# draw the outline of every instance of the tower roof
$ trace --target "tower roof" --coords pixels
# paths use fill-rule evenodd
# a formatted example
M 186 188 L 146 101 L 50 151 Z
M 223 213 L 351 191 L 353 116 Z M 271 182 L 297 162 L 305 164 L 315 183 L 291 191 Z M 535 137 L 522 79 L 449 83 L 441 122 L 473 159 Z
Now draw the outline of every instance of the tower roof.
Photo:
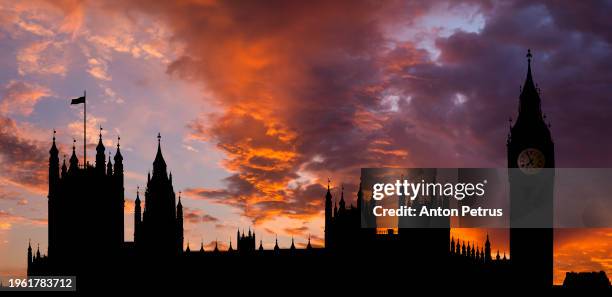
M 59 153 L 59 150 L 57 149 L 55 139 L 56 141 L 56 131 L 54 128 L 53 132 L 52 145 L 49 151 L 50 154 L 55 156 L 56 155 Z
M 137 186 L 137 195 L 135 201 L 136 203 L 140 204 L 139 191 L 139 186 Z
M 103 154 L 105 150 L 105 148 L 102 141 L 102 130 L 103 130 L 102 126 L 100 126 L 99 139 L 99 141 L 97 145 L 96 150 L 98 153 L 102 153 Z
M 162 173 L 165 175 L 166 171 L 166 163 L 163 157 L 161 150 L 161 136 L 159 132 L 158 135 L 158 146 L 156 155 L 155 159 L 153 163 L 153 167 L 154 171 L 153 170 L 154 175 Z
M 519 118 L 529 117 L 542 118 L 541 111 L 541 100 L 539 95 L 539 91 L 533 79 L 531 64 L 532 59 L 533 55 L 529 49 L 526 56 L 528 64 L 527 72 L 524 84 L 522 88 L 520 96 L 519 109 Z
M 76 141 L 74 138 L 73 141 L 72 154 L 69 161 L 70 163 L 70 167 L 71 169 L 79 167 L 78 166 L 78 159 L 76 155 L 75 149 L 75 145 Z
M 123 159 L 123 158 L 120 151 L 120 136 L 118 136 L 117 139 L 117 148 L 114 159 L 116 163 L 117 162 L 121 162 Z
M 154 162 L 154 164 L 159 164 L 165 166 L 166 164 L 161 151 L 161 136 L 159 132 L 157 137 L 158 139 L 158 147 L 156 155 Z

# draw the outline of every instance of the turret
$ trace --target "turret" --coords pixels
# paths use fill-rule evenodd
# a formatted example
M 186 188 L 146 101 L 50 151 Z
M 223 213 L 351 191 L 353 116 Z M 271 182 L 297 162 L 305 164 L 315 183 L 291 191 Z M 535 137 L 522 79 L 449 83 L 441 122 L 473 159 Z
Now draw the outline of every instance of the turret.
M 450 248 L 450 252 L 451 254 L 455 254 L 455 244 L 454 237 L 452 237 L 451 240 Z
M 346 209 L 346 203 L 344 199 L 343 190 L 344 192 L 344 187 L 342 184 L 341 189 L 341 193 L 340 206 L 339 211 L 340 213 L 344 213 Z
M 488 233 L 486 237 L 485 248 L 485 253 L 484 258 L 485 262 L 490 262 L 492 261 L 491 254 L 491 245 L 489 240 L 489 236 Z
M 103 174 L 105 170 L 105 148 L 102 141 L 102 128 L 100 125 L 99 141 L 96 148 L 96 153 L 95 166 L 96 170 L 98 173 Z
M 276 236 L 274 250 L 275 254 L 276 253 L 280 252 L 280 249 L 278 245 L 278 236 Z
M 114 158 L 115 163 L 114 166 L 114 172 L 115 176 L 121 177 L 121 180 L 123 180 L 122 175 L 123 177 L 123 158 L 120 149 L 120 145 L 119 140 L 120 142 L 120 138 L 118 135 L 117 140 L 117 149 Z
M 159 177 L 163 177 L 165 180 L 167 177 L 167 166 L 162 154 L 161 149 L 161 136 L 159 132 L 158 134 L 158 147 L 155 159 L 153 163 L 153 178 Z
M 31 265 L 33 260 L 32 249 L 30 239 L 28 242 L 27 255 L 28 270 L 29 268 L 30 270 L 30 265 Z
M 52 145 L 49 151 L 49 194 L 48 198 L 50 198 L 56 194 L 58 184 L 60 176 L 59 169 L 59 151 L 56 146 L 55 139 L 56 132 L 54 129 L 53 132 Z
M 141 201 L 139 197 L 139 187 L 137 187 L 137 195 L 135 200 L 134 217 L 134 242 L 138 244 L 139 243 L 141 234 L 140 235 L 141 229 L 142 218 L 141 205 Z
M 66 158 L 66 154 L 65 156 L 64 154 L 63 159 L 61 170 L 61 177 L 62 179 L 66 177 L 67 171 Z
M 78 168 L 78 163 L 79 161 L 76 155 L 75 149 L 75 145 L 76 141 L 74 138 L 73 141 L 72 154 L 69 161 L 69 173 L 73 174 L 77 172 Z
M 183 241 L 184 243 L 183 216 L 183 208 L 181 200 L 181 192 L 179 192 L 179 199 L 178 203 L 176 207 L 177 219 L 176 217 L 177 235 L 177 242 L 178 252 L 182 251 Z
M 111 158 L 111 154 L 109 151 L 107 166 L 106 171 L 106 175 L 108 176 L 112 176 L 113 172 Z
M 330 180 L 328 177 L 327 193 L 326 191 L 325 200 L 325 230 L 324 228 L 325 243 L 326 247 L 329 247 L 331 243 L 330 241 L 331 239 L 331 235 L 332 213 L 332 196 L 330 190 Z

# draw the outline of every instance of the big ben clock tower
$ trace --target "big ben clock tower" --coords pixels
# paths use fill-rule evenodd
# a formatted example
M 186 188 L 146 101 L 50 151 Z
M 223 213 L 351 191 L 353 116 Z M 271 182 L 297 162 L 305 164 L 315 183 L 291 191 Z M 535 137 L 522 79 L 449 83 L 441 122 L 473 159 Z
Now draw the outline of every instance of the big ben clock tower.
M 518 117 L 511 129 L 507 143 L 507 154 L 510 188 L 510 251 L 513 274 L 513 280 L 530 287 L 551 287 L 553 279 L 553 203 L 555 158 L 554 157 L 554 146 L 549 128 L 544 119 L 541 108 L 541 102 L 539 90 L 534 83 L 531 68 L 532 55 L 530 49 L 526 55 L 528 64 L 527 76 L 520 95 Z

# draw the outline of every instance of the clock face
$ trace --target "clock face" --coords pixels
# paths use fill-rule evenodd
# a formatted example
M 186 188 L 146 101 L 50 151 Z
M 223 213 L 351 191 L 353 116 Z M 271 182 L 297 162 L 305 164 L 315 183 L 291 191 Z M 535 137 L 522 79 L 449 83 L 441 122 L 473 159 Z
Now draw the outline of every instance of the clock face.
M 518 166 L 524 173 L 529 174 L 535 174 L 539 172 L 545 165 L 545 157 L 543 153 L 539 150 L 534 148 L 527 148 L 519 154 L 517 162 Z

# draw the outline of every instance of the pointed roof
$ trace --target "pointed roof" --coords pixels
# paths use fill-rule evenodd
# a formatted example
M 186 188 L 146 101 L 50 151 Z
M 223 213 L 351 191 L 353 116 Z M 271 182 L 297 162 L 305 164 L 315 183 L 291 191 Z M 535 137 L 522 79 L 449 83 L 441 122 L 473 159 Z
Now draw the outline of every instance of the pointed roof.
M 308 239 L 307 249 L 312 249 L 311 240 L 311 238 L 310 233 Z
M 71 154 L 70 163 L 70 169 L 74 169 L 78 168 L 78 159 L 76 155 L 75 149 L 75 145 L 76 141 L 77 140 L 73 139 L 72 156 Z
M 233 251 L 232 242 L 230 237 L 229 244 L 229 246 L 228 251 L 231 252 Z
M 292 235 L 291 247 L 290 248 L 291 250 L 295 250 L 296 248 L 294 242 L 294 238 Z
M 111 175 L 112 173 L 112 167 L 111 156 L 111 152 L 109 151 L 107 166 L 107 175 Z
M 541 101 L 537 87 L 533 79 L 531 65 L 531 61 L 533 56 L 529 48 L 526 56 L 528 64 L 527 74 L 525 80 L 524 84 L 521 91 L 519 105 L 519 118 L 525 117 L 536 118 L 542 118 L 541 109 Z
M 59 151 L 56 146 L 56 131 L 54 128 L 53 132 L 52 145 L 49 151 L 50 154 L 54 156 L 58 154 L 59 152 Z
M 101 125 L 99 128 L 100 132 L 99 133 L 99 140 L 98 144 L 96 148 L 96 151 L 99 153 L 104 153 L 105 148 L 102 141 L 102 131 L 103 129 Z
M 262 240 L 260 240 L 259 251 L 263 251 L 264 250 L 262 242 Z
M 276 235 L 274 250 L 276 251 L 280 250 L 279 246 L 278 245 L 278 236 Z
M 137 195 L 135 201 L 135 203 L 140 204 L 141 201 L 139 197 L 139 186 L 137 186 Z
M 117 136 L 117 148 L 114 159 L 116 163 L 117 162 L 121 162 L 123 159 L 123 158 L 120 151 L 120 136 Z
M 215 252 L 219 252 L 218 246 L 218 242 L 219 241 L 215 240 L 215 246 L 213 251 Z
M 328 179 L 327 188 L 326 197 L 325 195 L 326 199 L 327 200 L 331 201 L 332 197 L 332 195 L 330 191 L 330 183 L 331 181 L 329 177 Z
M 189 240 L 187 244 L 186 252 L 190 252 L 190 245 Z
M 202 242 L 201 240 L 201 243 L 200 252 L 204 252 L 203 240 Z
M 161 136 L 159 132 L 157 137 L 158 139 L 158 146 L 156 155 L 155 159 L 153 163 L 154 169 L 154 174 L 156 168 L 163 168 L 165 171 L 166 165 L 166 163 L 163 157 L 161 150 Z
M 67 171 L 66 159 L 66 155 L 64 155 L 63 158 L 63 163 L 61 169 L 63 174 L 64 173 Z

